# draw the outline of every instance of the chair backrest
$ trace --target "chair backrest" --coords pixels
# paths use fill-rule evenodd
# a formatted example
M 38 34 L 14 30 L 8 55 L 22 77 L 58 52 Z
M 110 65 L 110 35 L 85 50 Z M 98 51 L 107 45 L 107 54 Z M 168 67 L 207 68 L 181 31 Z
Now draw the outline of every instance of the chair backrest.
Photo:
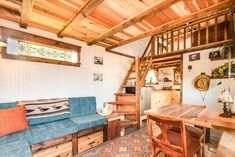
M 184 123 L 180 120 L 176 120 L 169 118 L 164 117 L 151 114 L 147 114 L 148 129 L 150 140 L 150 142 L 152 142 L 158 146 L 160 150 L 161 148 L 178 152 L 181 154 L 186 154 L 186 134 L 185 127 Z M 181 145 L 176 145 L 170 142 L 168 135 L 168 131 L 170 131 L 169 129 L 173 128 L 171 127 L 176 127 L 180 128 L 180 134 Z M 154 123 L 159 127 L 161 131 L 161 135 L 158 135 L 158 139 L 153 133 L 153 125 Z

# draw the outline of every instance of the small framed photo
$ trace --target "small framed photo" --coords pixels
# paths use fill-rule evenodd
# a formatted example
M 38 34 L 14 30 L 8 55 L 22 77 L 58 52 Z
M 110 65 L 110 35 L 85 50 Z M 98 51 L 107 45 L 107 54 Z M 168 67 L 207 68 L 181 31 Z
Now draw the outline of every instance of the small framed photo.
M 200 60 L 200 53 L 196 53 L 194 54 L 190 54 L 189 57 L 189 61 L 193 61 Z
M 99 73 L 93 73 L 93 81 L 96 82 L 102 82 L 103 80 L 103 74 Z
M 103 65 L 103 58 L 101 57 L 94 56 L 94 64 L 101 65 Z

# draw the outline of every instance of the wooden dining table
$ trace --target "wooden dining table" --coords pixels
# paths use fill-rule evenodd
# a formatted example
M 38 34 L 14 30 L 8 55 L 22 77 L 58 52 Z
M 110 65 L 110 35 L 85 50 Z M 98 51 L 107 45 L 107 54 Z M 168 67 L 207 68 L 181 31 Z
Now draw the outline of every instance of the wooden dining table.
M 220 140 L 217 150 L 216 157 L 235 157 L 235 143 L 232 146 L 231 143 L 235 142 L 235 121 L 235 117 L 225 118 L 226 117 L 221 117 L 219 116 L 220 112 L 215 110 L 209 109 L 204 106 L 200 105 L 199 105 L 180 104 L 182 105 L 174 105 L 160 106 L 156 108 L 152 109 L 146 111 L 145 114 L 152 114 L 166 117 L 181 120 L 185 123 L 188 124 L 200 126 L 206 128 L 217 129 L 223 131 L 224 131 Z

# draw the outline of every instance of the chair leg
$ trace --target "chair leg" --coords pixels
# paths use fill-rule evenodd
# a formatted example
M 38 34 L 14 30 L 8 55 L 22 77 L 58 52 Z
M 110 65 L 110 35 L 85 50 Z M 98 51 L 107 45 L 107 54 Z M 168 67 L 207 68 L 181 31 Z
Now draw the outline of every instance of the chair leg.
M 203 128 L 204 138 L 203 136 L 203 140 L 202 143 L 203 141 L 202 148 L 202 157 L 205 157 L 205 149 L 206 139 L 205 138 L 206 128 Z
M 202 157 L 201 154 L 201 149 L 197 152 L 196 156 L 198 157 Z
M 155 148 L 154 144 L 152 144 L 151 149 L 152 155 L 150 156 L 155 157 Z

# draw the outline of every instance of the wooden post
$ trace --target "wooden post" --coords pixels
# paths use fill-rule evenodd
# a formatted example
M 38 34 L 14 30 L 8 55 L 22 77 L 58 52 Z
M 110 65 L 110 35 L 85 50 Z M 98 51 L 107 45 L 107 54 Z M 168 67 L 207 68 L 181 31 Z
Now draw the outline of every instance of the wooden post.
M 154 35 L 153 38 L 151 45 L 151 56 L 154 56 L 155 54 L 155 41 L 156 37 Z
M 108 135 L 109 137 L 108 132 L 108 124 L 106 124 L 104 125 L 103 134 L 103 140 L 104 142 L 108 141 Z
M 184 29 L 184 49 L 186 49 L 186 26 Z
M 174 50 L 174 37 L 173 30 L 171 30 L 171 52 L 175 51 Z
M 224 27 L 224 40 L 227 40 L 228 38 L 228 16 L 229 15 L 225 14 L 225 18 L 224 25 L 225 29 Z
M 218 27 L 217 22 L 218 24 L 218 19 L 219 18 L 215 17 L 215 42 L 218 41 Z
M 179 52 L 180 44 L 180 30 L 178 30 L 178 34 L 177 38 L 178 36 L 177 41 L 178 41 L 177 45 L 177 49 Z
M 160 54 L 159 49 L 159 36 L 157 36 L 157 54 L 156 52 L 157 55 Z
M 78 153 L 78 135 L 79 134 L 76 133 L 72 134 L 72 153 L 73 155 L 77 155 Z
M 208 19 L 206 22 L 206 44 L 210 43 L 209 42 L 209 32 L 208 23 Z
M 136 90 L 136 119 L 138 123 L 137 126 L 138 130 L 140 127 L 140 96 L 141 92 L 140 79 L 140 62 L 138 57 L 136 57 L 135 60 L 135 64 L 136 80 L 136 88 L 135 86 Z
M 166 35 L 166 54 L 168 51 L 168 32 Z
M 201 37 L 199 36 L 201 36 L 200 33 L 200 23 L 198 23 L 198 45 L 199 47 L 201 43 L 200 42 Z
M 191 40 L 191 49 L 193 46 L 193 39 L 194 41 L 193 35 L 194 31 L 193 33 L 193 24 L 191 27 L 191 32 L 190 36 Z
M 164 35 L 162 33 L 162 46 L 161 44 L 162 50 L 161 52 L 163 55 L 163 51 L 164 47 L 163 48 L 164 44 Z
M 182 104 L 183 100 L 183 54 L 181 54 L 181 59 L 180 72 L 180 104 Z

